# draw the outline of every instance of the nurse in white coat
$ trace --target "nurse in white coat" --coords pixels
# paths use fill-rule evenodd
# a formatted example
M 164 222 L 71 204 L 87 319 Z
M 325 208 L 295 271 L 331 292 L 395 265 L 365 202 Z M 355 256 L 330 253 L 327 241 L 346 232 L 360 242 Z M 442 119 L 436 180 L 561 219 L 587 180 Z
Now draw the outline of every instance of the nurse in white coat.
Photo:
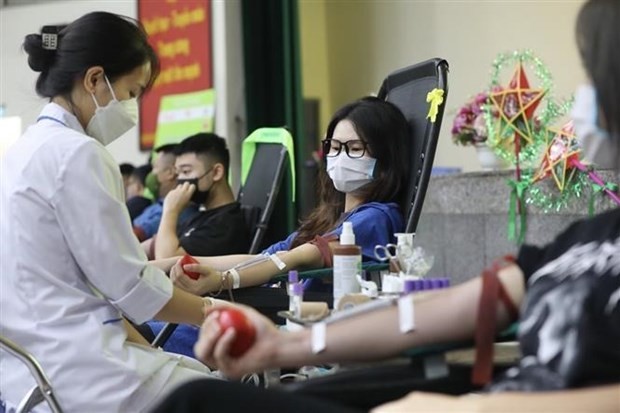
M 118 167 L 105 146 L 135 125 L 136 99 L 151 86 L 158 72 L 158 60 L 141 27 L 132 19 L 97 11 L 86 15 L 63 28 L 44 27 L 42 34 L 27 35 L 24 45 L 30 67 L 40 73 L 36 86 L 37 94 L 50 100 L 37 120 L 10 149 L 2 161 L 1 209 L 0 312 L 1 334 L 23 346 L 38 359 L 49 376 L 61 406 L 67 412 L 135 412 L 147 410 L 159 398 L 184 381 L 210 375 L 207 367 L 195 361 L 150 348 L 124 317 L 139 323 L 155 318 L 167 321 L 200 324 L 203 319 L 203 307 L 210 303 L 175 288 L 162 269 L 150 265 L 133 233 L 124 201 L 124 189 Z M 33 384 L 28 371 L 20 362 L 4 353 L 0 353 L 0 399 L 10 407 L 15 405 Z

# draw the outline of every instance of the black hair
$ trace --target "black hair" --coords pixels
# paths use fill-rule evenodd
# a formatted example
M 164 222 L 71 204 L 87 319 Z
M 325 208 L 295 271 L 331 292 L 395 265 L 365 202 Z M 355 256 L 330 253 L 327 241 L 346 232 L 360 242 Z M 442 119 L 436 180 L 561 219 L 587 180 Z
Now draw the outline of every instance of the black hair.
M 331 139 L 338 124 L 344 120 L 349 120 L 362 141 L 366 142 L 370 156 L 376 159 L 376 164 L 374 172 L 375 179 L 364 187 L 362 197 L 365 201 L 394 202 L 401 204 L 404 200 L 407 177 L 407 157 L 409 142 L 409 124 L 401 111 L 393 104 L 375 97 L 365 97 L 342 107 L 334 114 L 327 128 L 326 139 Z M 325 185 L 331 190 L 335 190 L 332 185 Z
M 128 176 L 132 174 L 135 169 L 135 168 L 132 164 L 128 163 L 121 163 L 119 166 L 120 171 L 122 176 Z
M 125 75 L 147 62 L 151 63 L 151 76 L 146 88 L 150 88 L 159 73 L 160 65 L 157 55 L 147 39 L 147 34 L 139 22 L 128 17 L 105 12 L 92 12 L 81 17 L 68 25 L 56 27 L 54 31 L 58 31 L 57 49 L 51 50 L 43 48 L 43 38 L 41 34 L 30 34 L 25 37 L 23 47 L 28 55 L 28 63 L 31 69 L 40 73 L 36 83 L 36 93 L 42 97 L 52 98 L 58 96 L 69 98 L 76 81 L 83 77 L 89 68 L 95 66 L 102 66 L 110 82 L 114 82 L 118 77 Z
M 590 0 L 581 9 L 578 16 L 576 28 L 577 43 L 583 63 L 596 91 L 598 104 L 604 118 L 605 123 L 604 127 L 615 141 L 616 148 L 620 148 L 620 25 L 620 0 Z M 620 153 L 616 154 L 620 157 Z
M 410 140 L 409 133 L 410 127 L 403 113 L 393 104 L 374 97 L 366 97 L 346 105 L 338 110 L 333 116 L 328 126 L 326 139 L 331 139 L 338 124 L 345 119 L 350 121 L 361 140 L 366 142 L 369 155 L 377 160 L 374 172 L 375 179 L 358 190 L 363 203 L 372 202 L 396 202 L 404 211 L 407 179 L 407 157 Z M 311 240 L 316 236 L 324 234 L 335 227 L 344 211 L 345 203 L 345 194 L 337 191 L 324 168 L 319 168 L 318 185 L 320 203 L 301 224 L 296 237 L 292 242 L 291 249 Z
M 201 155 L 209 159 L 214 162 L 222 164 L 227 177 L 230 164 L 230 155 L 224 138 L 212 133 L 198 133 L 183 140 L 176 148 L 176 155 L 178 156 L 189 153 L 193 153 L 199 156 Z
M 148 174 L 152 171 L 152 165 L 150 164 L 147 164 L 136 167 L 131 174 L 132 177 L 140 181 L 144 187 L 146 184 L 146 178 Z

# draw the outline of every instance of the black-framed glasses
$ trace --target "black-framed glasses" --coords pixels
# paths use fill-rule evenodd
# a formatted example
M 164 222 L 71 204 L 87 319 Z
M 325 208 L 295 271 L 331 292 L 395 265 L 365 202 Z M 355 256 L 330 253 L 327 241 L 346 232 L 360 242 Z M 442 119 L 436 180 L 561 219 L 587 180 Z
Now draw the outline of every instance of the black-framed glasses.
M 341 152 L 343 147 L 345 148 L 345 152 L 349 158 L 360 158 L 364 156 L 366 152 L 367 148 L 366 142 L 359 140 L 351 140 L 344 142 L 338 140 L 332 139 L 322 139 L 323 151 L 326 157 L 334 157 L 338 156 Z

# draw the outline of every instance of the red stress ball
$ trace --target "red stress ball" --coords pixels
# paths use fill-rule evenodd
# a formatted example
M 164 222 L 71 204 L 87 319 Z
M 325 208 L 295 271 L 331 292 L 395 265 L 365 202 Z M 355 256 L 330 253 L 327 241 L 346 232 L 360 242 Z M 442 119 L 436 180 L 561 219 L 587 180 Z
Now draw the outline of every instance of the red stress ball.
M 185 254 L 182 258 L 180 263 L 183 268 L 184 265 L 191 264 L 199 264 L 199 261 L 195 259 L 195 258 L 188 254 Z M 184 273 L 188 275 L 192 279 L 196 280 L 199 278 L 200 274 L 201 273 L 189 271 L 183 269 Z
M 229 328 L 233 328 L 235 332 L 235 338 L 230 348 L 229 354 L 233 357 L 238 357 L 245 353 L 252 345 L 254 343 L 256 335 L 256 330 L 244 313 L 239 310 L 232 308 L 228 308 L 220 311 L 219 313 L 218 322 L 221 329 L 225 330 Z

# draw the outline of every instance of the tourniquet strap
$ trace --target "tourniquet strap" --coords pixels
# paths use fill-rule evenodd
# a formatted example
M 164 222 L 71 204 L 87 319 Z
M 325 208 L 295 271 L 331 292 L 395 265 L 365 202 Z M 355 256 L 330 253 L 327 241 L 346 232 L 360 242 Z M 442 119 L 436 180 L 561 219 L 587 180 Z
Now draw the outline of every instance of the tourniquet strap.
M 515 321 L 518 317 L 518 309 L 505 290 L 498 277 L 498 273 L 504 266 L 515 263 L 515 258 L 511 256 L 506 256 L 494 263 L 491 267 L 484 270 L 482 276 L 482 288 L 478 311 L 475 336 L 476 350 L 476 355 L 475 362 L 472 373 L 472 383 L 476 385 L 482 386 L 490 382 L 492 377 L 493 363 L 493 344 L 496 333 L 497 315 L 497 303 L 498 299 L 502 301 L 512 321 Z
M 319 249 L 323 262 L 323 267 L 328 267 L 328 268 L 333 266 L 332 253 L 329 243 L 337 239 L 337 235 L 329 235 L 325 236 L 316 236 L 310 243 L 314 245 Z

